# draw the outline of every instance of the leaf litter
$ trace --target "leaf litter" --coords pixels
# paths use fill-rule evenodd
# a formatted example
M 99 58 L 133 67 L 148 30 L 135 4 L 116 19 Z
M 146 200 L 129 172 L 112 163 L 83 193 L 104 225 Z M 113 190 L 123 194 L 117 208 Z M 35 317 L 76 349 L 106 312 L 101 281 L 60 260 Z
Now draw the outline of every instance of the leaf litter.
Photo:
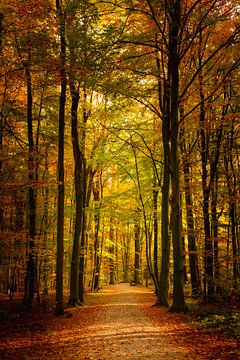
M 155 360 L 159 359 L 170 360 L 240 360 L 239 345 L 236 339 L 226 338 L 198 326 L 191 321 L 191 315 L 170 313 L 167 308 L 151 306 L 155 303 L 155 296 L 152 291 L 143 287 L 131 287 L 126 283 L 107 287 L 98 293 L 86 295 L 86 306 L 73 309 L 68 309 L 65 315 L 57 318 L 50 313 L 31 313 L 26 316 L 3 321 L 0 327 L 0 358 L 9 360 L 34 359 L 69 359 L 92 360 L 107 360 L 128 359 L 132 360 L 145 359 Z

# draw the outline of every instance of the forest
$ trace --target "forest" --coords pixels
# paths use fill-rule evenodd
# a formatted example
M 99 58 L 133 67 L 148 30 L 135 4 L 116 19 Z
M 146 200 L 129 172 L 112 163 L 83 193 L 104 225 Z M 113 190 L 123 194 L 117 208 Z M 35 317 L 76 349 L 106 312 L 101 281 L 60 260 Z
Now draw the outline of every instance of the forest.
M 125 283 L 151 287 L 155 295 L 155 305 L 169 307 L 174 312 L 180 313 L 189 311 L 188 299 L 192 298 L 204 304 L 238 301 L 240 297 L 239 242 L 240 218 L 240 142 L 240 72 L 240 2 L 233 0 L 111 0 L 3 0 L 0 5 L 0 229 L 0 294 L 6 294 L 9 302 L 17 296 L 29 310 L 36 303 L 44 303 L 51 293 L 55 298 L 54 314 L 63 315 L 65 307 L 83 305 L 87 293 L 100 291 L 104 286 Z

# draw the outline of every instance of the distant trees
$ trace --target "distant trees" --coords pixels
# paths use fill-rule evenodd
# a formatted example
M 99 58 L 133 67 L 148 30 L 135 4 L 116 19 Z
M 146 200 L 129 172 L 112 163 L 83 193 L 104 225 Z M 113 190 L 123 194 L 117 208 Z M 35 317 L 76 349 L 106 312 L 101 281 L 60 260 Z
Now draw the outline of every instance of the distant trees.
M 169 231 L 171 231 L 174 253 L 178 255 L 174 258 L 176 291 L 173 301 L 173 310 L 182 311 L 185 307 L 183 296 L 183 277 L 181 225 L 179 194 L 180 178 L 178 172 L 180 168 L 178 162 L 179 124 L 185 122 L 199 110 L 200 124 L 199 134 L 201 139 L 202 179 L 205 244 L 204 261 L 204 287 L 205 301 L 210 301 L 216 288 L 212 280 L 217 281 L 218 267 L 217 199 L 218 168 L 223 125 L 217 126 L 216 143 L 216 152 L 211 148 L 210 171 L 210 188 L 207 184 L 209 140 L 205 130 L 206 103 L 218 99 L 218 90 L 225 78 L 239 66 L 239 59 L 234 59 L 231 63 L 223 77 L 219 77 L 214 88 L 209 84 L 208 95 L 204 93 L 206 89 L 205 79 L 219 71 L 218 61 L 221 55 L 225 54 L 230 44 L 234 45 L 239 35 L 239 27 L 231 21 L 237 12 L 234 2 L 222 9 L 219 3 L 210 1 L 202 4 L 197 1 L 188 6 L 177 1 L 158 4 L 147 0 L 144 4 L 137 2 L 129 9 L 126 4 L 125 11 L 131 10 L 132 15 L 129 20 L 129 25 L 134 24 L 132 28 L 123 38 L 123 42 L 129 49 L 128 54 L 124 56 L 136 78 L 140 74 L 145 78 L 144 87 L 150 75 L 155 75 L 159 109 L 153 99 L 149 99 L 149 92 L 154 95 L 154 89 L 150 88 L 139 96 L 135 92 L 134 97 L 162 119 L 163 128 L 162 133 L 165 169 L 162 196 L 162 202 L 166 198 L 162 205 L 162 217 L 166 212 L 166 216 L 162 222 L 162 262 L 160 280 L 158 292 L 158 303 L 167 305 L 169 256 Z M 184 161 L 188 225 L 192 288 L 192 292 L 200 294 L 201 290 L 198 265 L 196 241 L 194 235 L 194 219 L 192 211 L 191 191 L 188 177 L 189 167 L 185 152 Z M 226 32 L 226 36 L 213 45 L 212 40 L 216 40 L 214 30 L 220 28 L 222 23 L 228 21 L 232 32 Z M 196 88 L 197 82 L 200 93 L 199 99 L 193 102 L 192 106 L 188 103 L 189 91 Z M 135 23 L 139 22 L 138 13 L 146 20 L 146 28 L 140 32 L 136 31 Z M 168 212 L 169 200 L 169 179 L 171 174 L 171 215 L 173 220 L 170 229 Z M 144 56 L 151 60 L 147 69 L 141 60 Z M 186 108 L 186 102 L 188 108 L 184 116 L 179 118 L 182 108 Z M 225 103 L 222 114 L 225 118 L 227 108 Z M 124 9 L 124 4 L 118 3 L 119 9 Z M 194 54 L 198 54 L 198 64 L 194 59 Z M 138 62 L 132 62 L 131 58 L 137 58 Z M 123 93 L 128 97 L 132 94 Z M 185 148 L 181 143 L 182 152 Z M 143 32 L 147 27 L 148 33 Z

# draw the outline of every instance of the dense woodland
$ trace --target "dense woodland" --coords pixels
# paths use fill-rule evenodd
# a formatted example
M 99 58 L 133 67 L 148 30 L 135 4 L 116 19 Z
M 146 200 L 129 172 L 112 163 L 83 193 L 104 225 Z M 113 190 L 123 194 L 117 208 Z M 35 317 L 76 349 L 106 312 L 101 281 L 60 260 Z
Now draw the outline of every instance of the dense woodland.
M 49 292 L 56 293 L 56 315 L 64 312 L 63 292 L 67 292 L 70 306 L 84 303 L 84 292 L 97 291 L 104 285 L 125 282 L 154 286 L 157 306 L 170 306 L 173 311 L 180 312 L 187 311 L 186 296 L 193 296 L 207 303 L 239 296 L 240 164 L 240 72 L 240 12 L 239 1 L 207 0 L 55 0 L 3 0 L 0 5 L 0 184 L 0 292 L 8 294 L 11 300 L 15 293 L 22 293 L 22 302 L 30 308 L 35 301 L 44 302 Z

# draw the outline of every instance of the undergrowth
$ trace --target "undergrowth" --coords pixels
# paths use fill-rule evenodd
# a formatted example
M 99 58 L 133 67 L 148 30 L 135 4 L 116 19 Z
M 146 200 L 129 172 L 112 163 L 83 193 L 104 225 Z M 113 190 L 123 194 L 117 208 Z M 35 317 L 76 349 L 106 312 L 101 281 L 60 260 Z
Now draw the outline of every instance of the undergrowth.
M 196 302 L 192 302 L 190 305 L 191 314 L 192 318 L 192 322 L 199 327 L 204 331 L 213 331 L 217 333 L 230 337 L 236 338 L 240 340 L 240 313 L 239 309 L 225 306 L 219 306 L 219 304 L 200 304 Z

